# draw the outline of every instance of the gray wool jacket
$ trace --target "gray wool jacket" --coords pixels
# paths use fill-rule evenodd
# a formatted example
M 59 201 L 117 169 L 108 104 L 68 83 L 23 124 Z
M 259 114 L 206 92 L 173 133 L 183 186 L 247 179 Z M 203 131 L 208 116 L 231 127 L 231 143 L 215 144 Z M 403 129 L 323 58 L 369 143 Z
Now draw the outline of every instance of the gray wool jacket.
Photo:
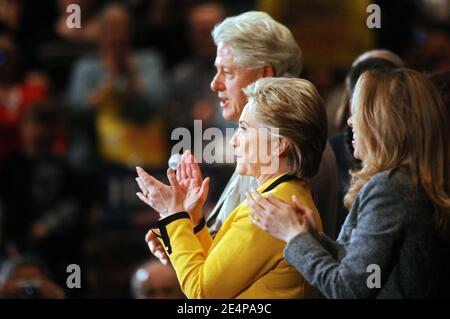
M 320 244 L 308 233 L 299 234 L 290 241 L 285 249 L 285 259 L 299 271 L 311 284 L 315 286 L 328 298 L 431 298 L 436 297 L 438 283 L 442 272 L 443 260 L 448 252 L 444 251 L 444 246 L 438 243 L 433 224 L 433 207 L 422 189 L 414 187 L 406 168 L 399 167 L 376 174 L 360 191 L 356 200 L 347 217 L 336 242 L 323 235 Z

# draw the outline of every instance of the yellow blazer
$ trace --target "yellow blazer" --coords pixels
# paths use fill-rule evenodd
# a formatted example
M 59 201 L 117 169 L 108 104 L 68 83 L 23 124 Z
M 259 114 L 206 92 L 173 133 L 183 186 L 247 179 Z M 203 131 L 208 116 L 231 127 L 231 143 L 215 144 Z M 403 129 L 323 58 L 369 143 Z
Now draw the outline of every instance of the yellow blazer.
M 274 237 L 257 227 L 249 220 L 248 215 L 252 213 L 245 200 L 231 213 L 213 240 L 206 227 L 194 235 L 192 222 L 189 218 L 181 218 L 172 220 L 164 226 L 170 242 L 169 257 L 176 271 L 179 282 L 184 293 L 189 298 L 313 298 L 318 296 L 317 290 L 308 284 L 298 271 L 293 267 L 285 262 L 283 254 L 286 243 Z M 321 231 L 321 224 L 320 217 L 314 204 L 310 191 L 304 182 L 297 180 L 291 180 L 280 184 L 270 191 L 263 194 L 263 196 L 273 195 L 280 199 L 292 204 L 291 196 L 295 194 L 301 202 L 314 211 Z M 269 180 L 257 189 L 260 193 L 281 176 Z

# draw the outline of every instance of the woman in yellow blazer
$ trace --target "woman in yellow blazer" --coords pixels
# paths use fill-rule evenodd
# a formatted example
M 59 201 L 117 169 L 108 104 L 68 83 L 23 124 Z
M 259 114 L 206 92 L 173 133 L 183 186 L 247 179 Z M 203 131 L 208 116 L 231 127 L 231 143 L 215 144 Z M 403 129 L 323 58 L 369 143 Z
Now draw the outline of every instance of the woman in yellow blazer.
M 185 154 L 177 169 L 177 176 L 173 170 L 168 170 L 169 187 L 158 181 L 139 168 L 137 180 L 142 193 L 138 193 L 139 198 L 159 212 L 161 218 L 155 225 L 176 272 L 183 291 L 188 298 L 316 298 L 317 293 L 292 266 L 286 263 L 283 257 L 284 243 L 261 230 L 252 223 L 249 217 L 252 213 L 246 200 L 233 210 L 213 240 L 205 226 L 201 210 L 208 191 L 209 179 L 202 180 L 198 168 L 190 154 Z M 327 134 L 326 112 L 322 100 L 313 85 L 306 80 L 281 78 L 262 78 L 244 90 L 248 101 L 240 117 L 239 126 L 230 143 L 234 147 L 238 174 L 256 176 L 259 188 L 246 196 L 263 196 L 275 203 L 280 199 L 291 203 L 294 197 L 314 211 L 320 228 L 320 219 L 307 184 L 301 179 L 316 175 L 326 142 Z

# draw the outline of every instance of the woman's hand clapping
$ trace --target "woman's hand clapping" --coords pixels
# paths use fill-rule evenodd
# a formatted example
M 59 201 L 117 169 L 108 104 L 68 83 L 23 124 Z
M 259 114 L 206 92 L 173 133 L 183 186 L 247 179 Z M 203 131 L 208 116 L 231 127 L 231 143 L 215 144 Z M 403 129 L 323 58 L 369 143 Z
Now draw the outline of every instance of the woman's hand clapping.
M 300 233 L 309 232 L 319 241 L 320 235 L 318 231 L 319 226 L 312 210 L 303 205 L 294 194 L 292 198 L 294 207 L 272 195 L 265 198 L 255 190 L 247 193 L 247 202 L 255 216 L 249 215 L 249 219 L 257 226 L 283 241 L 288 242 Z

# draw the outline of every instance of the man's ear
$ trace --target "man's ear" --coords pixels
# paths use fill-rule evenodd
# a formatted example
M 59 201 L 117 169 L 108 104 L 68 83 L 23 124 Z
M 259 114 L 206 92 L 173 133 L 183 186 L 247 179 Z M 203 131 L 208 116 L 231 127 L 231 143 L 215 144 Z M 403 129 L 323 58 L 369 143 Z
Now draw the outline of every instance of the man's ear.
M 263 72 L 263 77 L 274 77 L 275 75 L 275 71 L 274 67 L 270 64 L 266 64 L 264 67 Z

